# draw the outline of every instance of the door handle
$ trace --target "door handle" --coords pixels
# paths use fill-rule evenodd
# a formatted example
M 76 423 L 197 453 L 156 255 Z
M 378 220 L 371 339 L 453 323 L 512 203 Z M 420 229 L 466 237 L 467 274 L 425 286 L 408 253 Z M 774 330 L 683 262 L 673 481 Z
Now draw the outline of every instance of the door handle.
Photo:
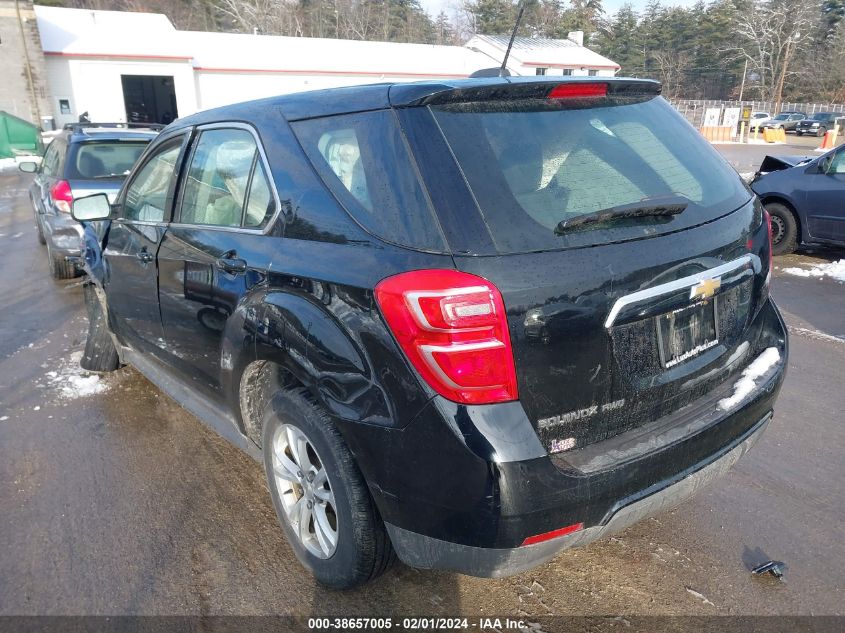
M 235 274 L 247 272 L 247 263 L 244 259 L 237 258 L 235 253 L 227 253 L 226 256 L 217 259 L 215 263 L 218 268 L 228 273 Z
M 144 248 L 137 253 L 136 256 L 142 263 L 148 263 L 154 260 L 154 256 L 150 253 Z

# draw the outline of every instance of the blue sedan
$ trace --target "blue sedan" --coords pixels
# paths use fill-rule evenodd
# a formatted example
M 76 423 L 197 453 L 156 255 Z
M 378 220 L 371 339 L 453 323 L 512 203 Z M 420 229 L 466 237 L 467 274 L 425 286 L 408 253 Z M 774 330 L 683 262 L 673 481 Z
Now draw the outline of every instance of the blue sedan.
M 845 246 L 845 145 L 818 157 L 796 156 L 766 156 L 756 177 L 751 183 L 751 187 L 760 198 L 771 217 L 773 252 L 777 255 L 790 253 L 799 245 L 821 244 Z

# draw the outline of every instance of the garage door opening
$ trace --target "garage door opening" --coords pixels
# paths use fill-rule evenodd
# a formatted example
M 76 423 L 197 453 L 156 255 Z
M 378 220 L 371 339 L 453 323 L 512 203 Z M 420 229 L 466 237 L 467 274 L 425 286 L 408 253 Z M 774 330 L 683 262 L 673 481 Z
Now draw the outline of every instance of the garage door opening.
M 175 92 L 174 80 L 172 76 L 121 75 L 126 115 L 126 121 L 131 122 L 168 124 L 178 117 Z

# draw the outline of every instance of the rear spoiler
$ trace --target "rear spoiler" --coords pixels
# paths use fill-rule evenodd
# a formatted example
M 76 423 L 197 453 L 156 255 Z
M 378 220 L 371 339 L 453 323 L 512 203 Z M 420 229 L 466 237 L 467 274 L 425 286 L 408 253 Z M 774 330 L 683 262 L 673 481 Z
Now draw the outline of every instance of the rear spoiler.
M 607 85 L 607 97 L 653 97 L 661 94 L 661 83 L 652 80 L 600 77 L 574 77 L 569 76 L 556 79 L 545 77 L 541 80 L 531 77 L 480 78 L 460 81 L 453 84 L 446 83 L 440 84 L 395 84 L 390 86 L 389 93 L 390 104 L 395 107 L 411 107 L 451 103 L 525 99 L 545 99 L 557 87 L 565 85 L 591 85 L 602 84 Z

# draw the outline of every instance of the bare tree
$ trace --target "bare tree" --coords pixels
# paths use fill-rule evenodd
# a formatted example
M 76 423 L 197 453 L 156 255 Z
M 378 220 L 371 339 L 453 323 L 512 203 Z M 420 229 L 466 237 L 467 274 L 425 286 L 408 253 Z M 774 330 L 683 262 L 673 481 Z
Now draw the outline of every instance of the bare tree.
M 668 99 L 676 99 L 682 96 L 684 88 L 684 80 L 687 72 L 690 66 L 690 59 L 687 53 L 680 51 L 652 51 L 651 56 L 657 66 L 659 78 L 662 84 L 662 95 Z
M 762 100 L 770 100 L 779 105 L 782 99 L 784 85 L 788 78 L 797 74 L 794 69 L 790 70 L 790 64 L 812 41 L 812 37 L 819 23 L 821 12 L 819 0 L 756 0 L 750 10 L 738 14 L 734 26 L 737 43 L 731 50 L 742 59 L 748 60 L 749 73 L 757 76 L 756 86 Z

